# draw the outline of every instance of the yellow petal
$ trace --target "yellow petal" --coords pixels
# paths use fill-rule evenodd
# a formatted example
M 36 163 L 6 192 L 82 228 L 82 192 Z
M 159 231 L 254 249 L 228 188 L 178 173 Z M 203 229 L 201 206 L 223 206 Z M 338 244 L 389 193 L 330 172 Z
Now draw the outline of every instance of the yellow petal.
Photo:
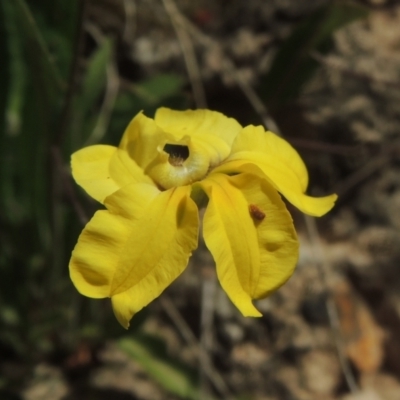
M 114 146 L 100 145 L 95 145 L 84 148 L 74 153 L 71 158 L 72 175 L 77 183 L 93 198 L 102 203 L 107 196 L 119 189 L 119 185 L 110 177 L 109 164 L 117 150 Z
M 236 136 L 242 129 L 241 125 L 235 120 L 227 117 L 221 113 L 208 110 L 199 110 L 177 111 L 166 108 L 159 108 L 156 113 L 155 118 L 155 123 L 162 129 L 172 135 L 178 140 L 186 136 L 190 136 L 196 147 L 209 156 L 211 166 L 215 166 L 223 160 L 229 155 L 232 144 Z
M 121 189 L 106 199 L 105 204 L 108 210 L 98 212 L 83 231 L 74 250 L 70 264 L 71 278 L 78 290 L 83 294 L 90 297 L 111 297 L 115 314 L 122 325 L 127 327 L 132 316 L 156 297 L 183 271 L 193 250 L 197 247 L 198 225 L 198 210 L 190 195 L 190 187 L 181 187 L 160 193 L 153 185 L 139 184 L 132 184 Z
M 145 183 L 129 184 L 105 199 L 105 205 L 110 213 L 122 216 L 128 220 L 130 225 L 136 220 L 140 220 L 147 211 L 150 206 L 150 204 L 161 192 L 155 185 Z
M 271 132 L 265 132 L 263 127 L 248 126 L 238 135 L 232 148 L 232 153 L 225 162 L 215 169 L 215 172 L 231 173 L 246 172 L 259 175 L 261 177 L 266 177 L 275 188 L 286 197 L 288 201 L 307 214 L 315 216 L 320 216 L 326 213 L 332 208 L 337 197 L 335 194 L 319 198 L 310 197 L 304 194 L 308 184 L 308 174 L 305 166 L 299 155 L 288 143 Z
M 126 250 L 121 255 L 118 267 L 115 273 L 111 289 L 111 296 L 122 292 L 135 285 L 153 269 L 160 268 L 160 262 L 165 268 L 162 273 L 168 276 L 177 266 L 171 265 L 164 265 L 168 260 L 172 260 L 176 257 L 186 255 L 185 267 L 190 253 L 197 245 L 198 214 L 196 205 L 190 197 L 190 187 L 179 187 L 159 193 L 148 206 L 139 219 L 132 227 L 132 233 L 126 245 Z M 110 203 L 115 199 L 111 197 L 106 201 Z M 179 264 L 178 260 L 174 261 Z
M 198 211 L 196 205 L 190 197 L 190 187 L 179 187 L 160 193 L 150 204 L 146 211 L 134 225 L 132 231 L 119 260 L 111 287 L 111 292 L 114 311 L 117 318 L 122 325 L 127 327 L 132 316 L 155 298 L 182 273 L 193 250 L 197 247 L 198 235 Z
M 160 193 L 154 186 L 142 184 L 134 184 L 119 190 L 106 200 L 109 210 L 98 211 L 84 228 L 73 251 L 69 267 L 71 279 L 79 292 L 87 297 L 98 298 L 109 297 L 116 266 L 125 247 L 132 230 L 132 221 L 140 217 L 145 211 L 152 200 Z
M 235 160 L 242 159 L 239 154 L 242 152 L 262 153 L 256 156 L 262 157 L 269 166 L 279 164 L 274 168 L 284 168 L 291 171 L 291 172 L 298 182 L 302 192 L 306 191 L 308 184 L 308 173 L 305 165 L 299 154 L 288 142 L 272 132 L 266 130 L 261 126 L 253 126 L 251 125 L 244 128 L 237 137 L 232 147 L 232 151 L 229 159 Z
M 127 151 L 131 159 L 145 171 L 150 164 L 158 157 L 159 152 L 158 149 L 170 137 L 157 126 L 153 119 L 148 118 L 141 112 L 132 119 L 132 120 L 125 131 L 119 146 L 120 149 Z
M 150 177 L 146 175 L 142 169 L 138 165 L 129 155 L 127 151 L 117 148 L 113 156 L 110 161 L 109 168 L 111 178 L 118 184 L 119 188 L 123 187 L 129 184 L 136 183 L 145 183 L 154 185 L 154 183 Z
M 74 153 L 71 158 L 72 173 L 75 180 L 88 194 L 99 202 L 104 203 L 104 199 L 125 185 L 132 183 L 146 182 L 151 184 L 152 180 L 144 174 L 143 170 L 130 158 L 127 152 L 112 146 L 104 145 L 94 145 L 82 149 Z
M 84 295 L 93 298 L 102 298 L 110 296 L 110 287 L 115 271 L 115 267 L 118 263 L 120 255 L 124 248 L 130 233 L 130 225 L 128 220 L 119 215 L 111 214 L 108 210 L 96 211 L 96 213 L 83 230 L 73 251 L 69 266 L 71 280 L 79 292 Z
M 245 316 L 257 316 L 261 315 L 252 303 L 252 299 L 262 298 L 278 288 L 292 275 L 298 256 L 298 242 L 290 215 L 276 190 L 266 181 L 247 174 L 242 174 L 231 177 L 220 174 L 212 174 L 204 181 L 199 183 L 208 195 L 209 201 L 205 214 L 203 227 L 205 241 L 216 262 L 218 277 L 222 286 L 232 301 Z

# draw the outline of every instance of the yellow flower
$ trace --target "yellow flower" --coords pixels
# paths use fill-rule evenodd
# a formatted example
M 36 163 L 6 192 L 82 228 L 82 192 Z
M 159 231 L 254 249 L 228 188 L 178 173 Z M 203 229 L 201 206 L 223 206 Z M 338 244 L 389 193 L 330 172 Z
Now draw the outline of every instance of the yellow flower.
M 96 212 L 81 234 L 70 261 L 70 273 L 72 281 L 81 294 L 94 298 L 111 297 L 114 314 L 126 329 L 132 316 L 154 299 L 184 271 L 191 253 L 197 248 L 199 224 L 198 205 L 207 200 L 203 229 L 205 243 L 215 259 L 218 278 L 227 295 L 244 316 L 262 316 L 251 301 L 266 297 L 289 279 L 293 272 L 298 258 L 298 241 L 292 220 L 278 192 L 303 212 L 320 217 L 333 207 L 336 195 L 319 198 L 310 197 L 304 194 L 308 184 L 308 173 L 299 155 L 287 142 L 260 126 L 241 127 L 238 122 L 219 113 L 207 110 L 177 111 L 161 108 L 152 120 L 140 113 L 131 121 L 123 136 L 119 147 L 97 145 L 78 150 L 72 157 L 72 171 L 74 180 L 107 209 Z

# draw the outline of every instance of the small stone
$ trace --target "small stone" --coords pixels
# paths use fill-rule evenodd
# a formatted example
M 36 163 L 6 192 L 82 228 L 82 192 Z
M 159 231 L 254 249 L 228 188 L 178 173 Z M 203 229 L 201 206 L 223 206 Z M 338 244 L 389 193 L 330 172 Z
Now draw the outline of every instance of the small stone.
M 233 348 L 232 355 L 232 360 L 235 362 L 247 367 L 254 368 L 260 367 L 263 364 L 268 360 L 270 356 L 268 352 L 264 349 L 253 344 L 248 342 L 238 345 Z
M 228 322 L 224 324 L 224 330 L 229 339 L 230 339 L 231 343 L 237 343 L 241 341 L 244 337 L 244 331 L 243 327 L 233 322 Z
M 301 369 L 305 384 L 309 390 L 319 395 L 328 395 L 332 393 L 340 383 L 341 373 L 340 365 L 337 358 L 336 354 L 327 351 L 318 350 L 312 351 L 304 355 L 301 360 Z

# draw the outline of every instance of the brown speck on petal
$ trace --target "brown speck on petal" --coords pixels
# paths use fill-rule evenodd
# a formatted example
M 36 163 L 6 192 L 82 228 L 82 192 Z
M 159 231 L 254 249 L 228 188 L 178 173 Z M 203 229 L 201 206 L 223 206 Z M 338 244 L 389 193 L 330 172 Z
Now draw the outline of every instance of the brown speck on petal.
M 266 214 L 259 208 L 255 205 L 254 204 L 250 204 L 249 207 L 249 211 L 252 218 L 258 221 L 262 221 L 266 216 Z

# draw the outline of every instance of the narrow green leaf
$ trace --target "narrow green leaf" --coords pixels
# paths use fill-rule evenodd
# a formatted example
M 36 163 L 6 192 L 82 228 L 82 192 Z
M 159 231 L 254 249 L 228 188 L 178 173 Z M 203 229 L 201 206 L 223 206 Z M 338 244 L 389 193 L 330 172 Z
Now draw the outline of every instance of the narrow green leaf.
M 124 351 L 144 368 L 149 375 L 168 391 L 184 399 L 198 399 L 199 388 L 195 378 L 196 375 L 194 370 L 188 366 L 178 362 L 167 355 L 161 340 L 153 336 L 147 335 L 135 335 L 134 337 L 124 338 L 118 341 L 120 348 Z
M 114 44 L 113 40 L 107 37 L 95 52 L 90 59 L 86 73 L 82 85 L 82 91 L 79 100 L 79 106 L 80 104 L 82 114 L 84 115 L 98 103 L 100 94 L 103 92 L 106 84 L 107 76 L 107 68 L 112 56 Z
M 31 65 L 31 67 L 36 67 L 37 72 L 41 72 L 41 80 L 48 82 L 55 88 L 60 90 L 64 89 L 65 84 L 62 80 L 59 72 L 56 67 L 52 57 L 48 50 L 41 34 L 29 9 L 24 0 L 6 0 L 12 4 L 15 10 L 16 21 L 25 42 L 25 49 L 32 54 L 31 59 L 38 63 L 38 65 Z
M 3 189 L 8 191 L 6 200 L 8 204 L 7 214 L 13 216 L 13 223 L 19 223 L 24 219 L 35 221 L 37 230 L 34 235 L 34 239 L 39 239 L 43 247 L 48 249 L 50 241 L 49 189 L 50 191 L 49 150 L 50 136 L 53 132 L 54 126 L 62 99 L 64 85 L 62 80 L 33 17 L 24 0 L 7 0 L 1 4 L 8 20 L 7 38 L 10 46 L 9 57 L 10 66 L 16 67 L 16 71 L 10 70 L 10 82 L 16 82 L 9 93 L 8 105 L 14 116 L 19 114 L 19 135 L 7 135 L 4 140 L 4 147 L 7 151 L 6 158 L 8 173 Z
M 8 97 L 10 74 L 11 73 L 10 58 L 9 44 L 7 38 L 6 22 L 7 16 L 6 9 L 4 6 L 4 3 L 1 3 L 3 6 L 0 6 L 0 60 L 2 60 L 0 63 L 0 87 L 2 88 L 0 91 L 0 145 L 1 143 L 2 135 L 5 128 L 5 115 L 4 111 L 6 110 Z
M 173 74 L 160 74 L 137 84 L 131 86 L 132 92 L 136 94 L 141 99 L 149 104 L 155 104 L 160 103 L 164 99 L 171 96 L 176 95 L 182 88 L 184 84 L 184 80 L 180 76 Z
M 0 88 L 1 86 L 0 95 L 0 157 L 1 161 L 0 166 L 0 215 L 3 215 L 4 220 L 8 219 L 7 216 L 10 210 L 8 206 L 13 204 L 13 200 L 12 195 L 13 191 L 12 172 L 10 169 L 11 160 L 10 159 L 8 144 L 8 138 L 5 133 L 8 129 L 7 112 L 8 108 L 11 76 L 11 65 L 10 42 L 8 30 L 9 10 L 6 3 L 4 2 L 0 4 L 0 61 Z M 3 258 L 5 252 L 1 252 Z
M 103 117 L 99 110 L 101 108 L 102 94 L 106 97 L 106 92 L 108 73 L 114 50 L 114 41 L 110 38 L 106 38 L 100 45 L 90 58 L 82 84 L 80 92 L 74 102 L 73 110 L 74 118 L 72 122 L 72 127 L 69 137 L 71 151 L 75 151 L 78 148 L 88 144 L 87 142 L 92 137 L 93 131 L 99 119 Z
M 357 19 L 367 16 L 367 10 L 363 7 L 353 4 L 337 3 L 333 3 L 318 10 L 297 27 L 279 50 L 270 69 L 261 79 L 259 90 L 261 97 L 268 103 L 270 108 L 273 109 L 295 99 L 299 94 L 304 84 L 312 77 L 318 66 L 317 62 L 310 57 L 310 52 L 317 50 L 325 54 L 331 47 L 330 39 L 336 30 Z
M 9 57 L 2 57 L 3 60 L 9 60 L 9 67 L 12 72 L 9 76 L 8 87 L 8 98 L 5 112 L 6 124 L 6 132 L 10 135 L 16 135 L 20 131 L 22 110 L 24 99 L 24 92 L 26 85 L 27 71 L 23 56 L 23 52 L 21 40 L 15 21 L 15 11 L 10 2 L 3 2 L 4 20 L 7 40 Z

